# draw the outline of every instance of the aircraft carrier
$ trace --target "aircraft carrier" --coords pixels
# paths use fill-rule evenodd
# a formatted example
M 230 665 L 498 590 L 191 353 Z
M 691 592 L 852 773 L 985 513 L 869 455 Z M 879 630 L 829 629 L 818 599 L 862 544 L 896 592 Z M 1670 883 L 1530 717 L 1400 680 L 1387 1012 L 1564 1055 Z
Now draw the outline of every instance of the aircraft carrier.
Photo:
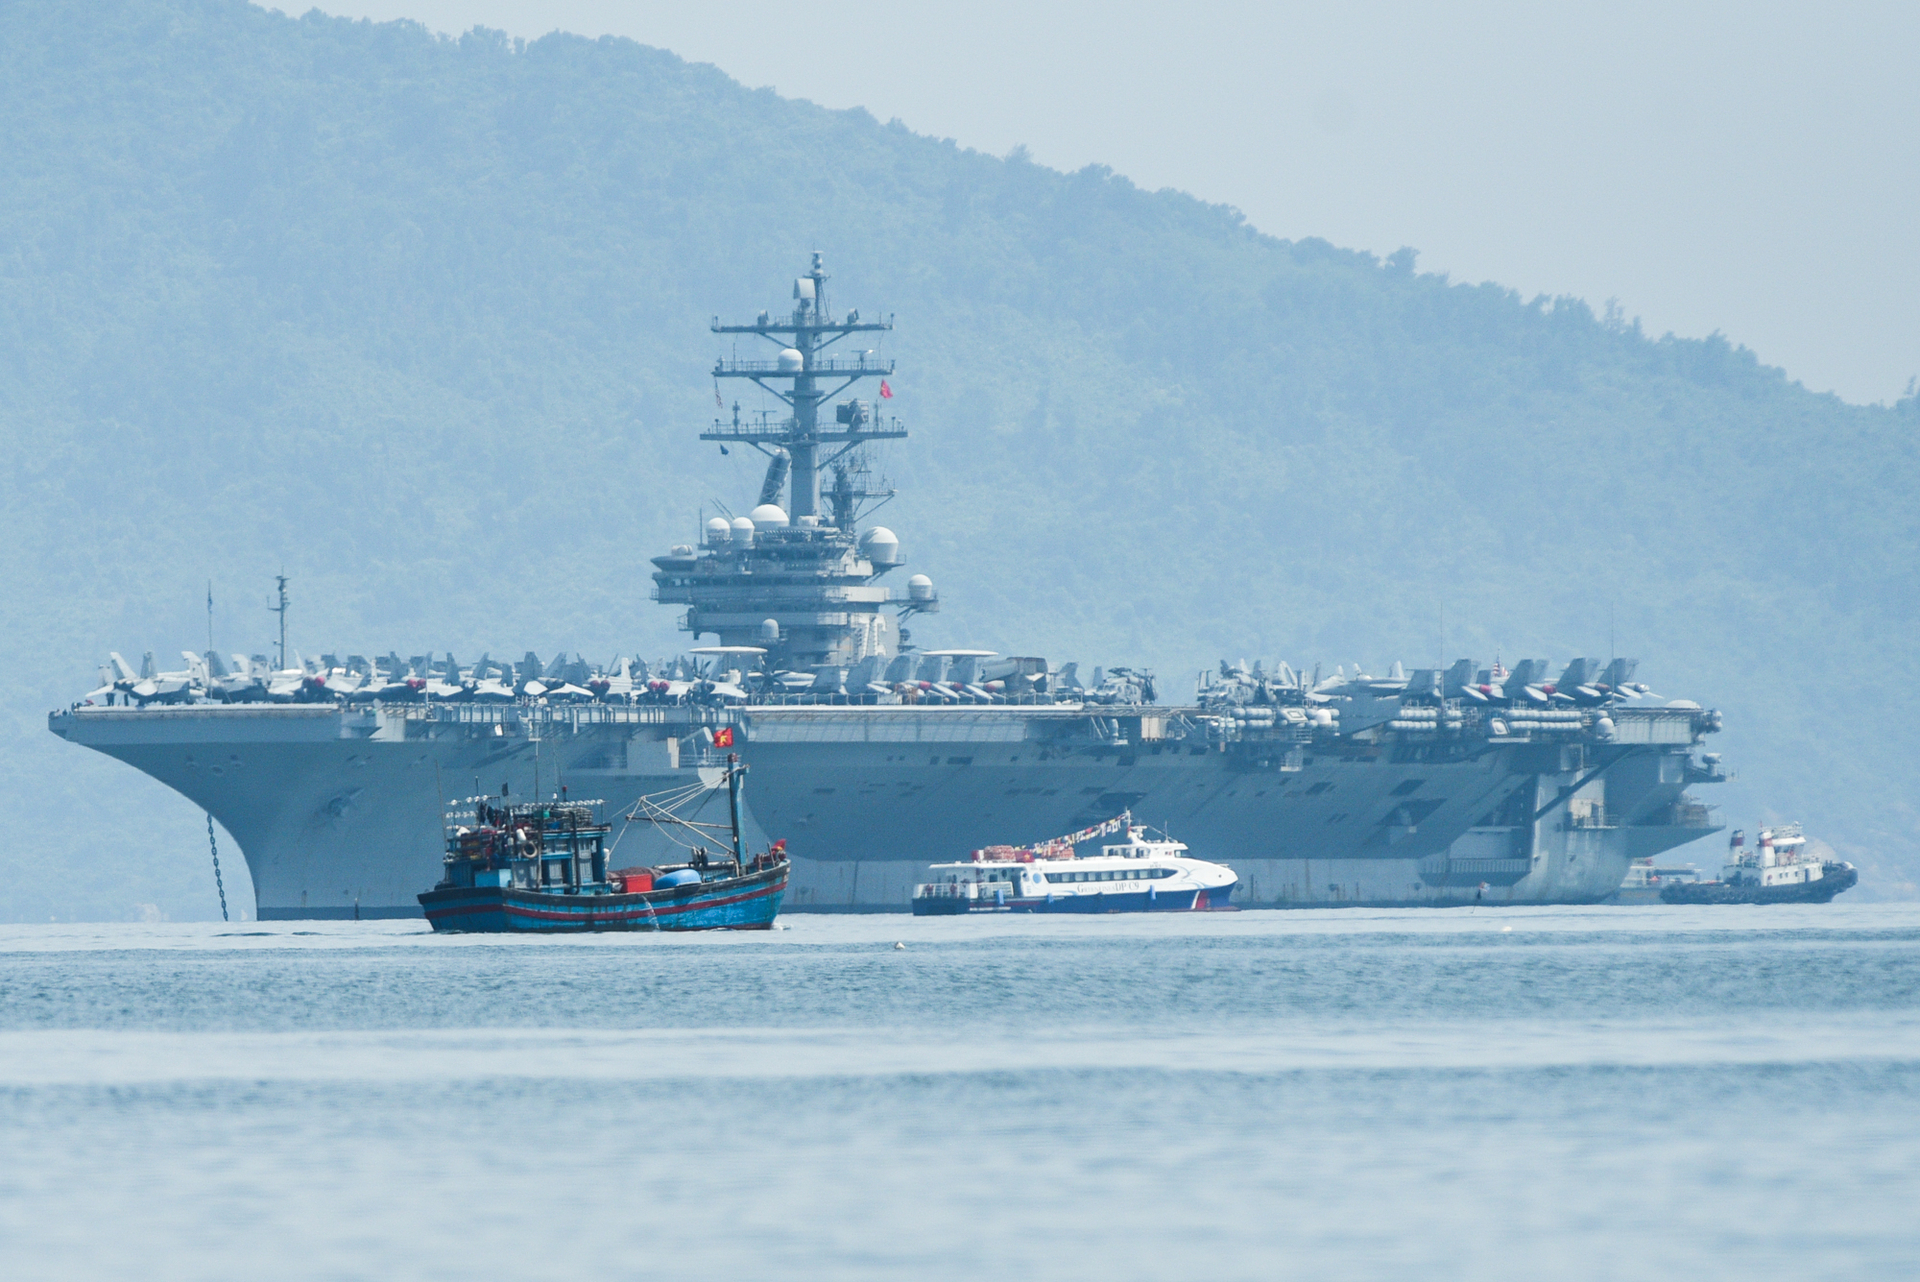
M 439 878 L 443 808 L 470 791 L 601 799 L 616 816 L 640 798 L 712 773 L 728 738 L 753 766 L 750 815 L 761 832 L 786 838 L 796 861 L 789 910 L 904 911 L 926 864 L 989 844 L 1043 839 L 1130 811 L 1239 872 L 1247 906 L 1599 903 L 1617 889 L 1629 864 L 1718 830 L 1687 788 L 1727 777 L 1703 740 L 1721 727 L 1718 712 L 1651 693 L 1628 660 L 1518 661 L 1372 673 L 1226 661 L 1200 672 L 1191 704 L 1160 704 L 1153 674 L 1121 666 L 1090 672 L 1035 656 L 916 647 L 909 626 L 940 607 L 926 575 L 890 584 L 906 567 L 896 535 L 864 519 L 892 493 L 871 472 L 871 444 L 907 435 L 885 409 L 893 363 L 834 347 L 893 324 L 831 307 L 820 257 L 793 284 L 791 309 L 711 331 L 767 341 L 769 359 L 720 359 L 712 376 L 755 383 L 780 399 L 782 412 L 717 419 L 701 438 L 765 454 L 768 470 L 752 510 L 707 519 L 700 539 L 654 558 L 654 600 L 687 608 L 680 623 L 700 644 L 680 658 L 592 665 L 577 656 L 458 663 L 452 655 L 288 657 L 284 629 L 277 657 L 184 652 L 180 671 L 111 657 L 98 689 L 48 719 L 55 735 L 120 759 L 172 787 L 224 825 L 248 860 L 260 919 L 418 916 L 417 894 Z M 634 824 L 619 857 L 645 862 L 649 836 Z M 877 400 L 845 395 L 875 381 Z

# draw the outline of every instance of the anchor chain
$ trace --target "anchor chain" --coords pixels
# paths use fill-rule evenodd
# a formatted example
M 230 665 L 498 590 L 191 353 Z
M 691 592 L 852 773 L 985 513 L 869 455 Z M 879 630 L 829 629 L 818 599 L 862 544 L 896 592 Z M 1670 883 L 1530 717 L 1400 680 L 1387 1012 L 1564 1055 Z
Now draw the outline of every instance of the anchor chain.
M 212 818 L 209 811 L 207 815 L 207 829 L 213 866 L 222 913 L 223 922 L 229 921 L 228 910 L 220 868 Z

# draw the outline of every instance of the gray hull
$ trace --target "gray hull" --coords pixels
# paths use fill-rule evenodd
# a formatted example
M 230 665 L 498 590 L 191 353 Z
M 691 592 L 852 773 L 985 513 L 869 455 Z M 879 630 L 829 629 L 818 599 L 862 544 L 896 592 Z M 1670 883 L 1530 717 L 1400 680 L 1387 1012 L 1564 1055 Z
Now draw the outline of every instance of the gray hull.
M 926 865 L 987 844 L 1051 837 L 1128 809 L 1240 874 L 1242 906 L 1415 905 L 1600 902 L 1617 889 L 1631 859 L 1661 852 L 1715 830 L 1682 790 L 1712 778 L 1690 760 L 1699 727 L 1675 716 L 1621 719 L 1619 743 L 1533 741 L 1221 743 L 1155 738 L 1154 727 L 1180 723 L 1176 708 L 1130 723 L 1075 707 L 786 707 L 726 711 L 679 707 L 416 706 L 370 711 L 331 706 L 192 706 L 148 709 L 84 708 L 51 716 L 53 732 L 134 765 L 210 812 L 242 847 L 262 918 L 418 916 L 417 894 L 439 880 L 442 803 L 507 786 L 515 796 L 565 786 L 573 798 L 604 800 L 616 816 L 643 794 L 691 783 L 702 763 L 689 746 L 701 725 L 736 723 L 754 776 L 748 807 L 759 831 L 786 838 L 795 857 L 789 910 L 903 910 Z M 655 863 L 669 853 L 653 830 L 638 823 L 617 838 L 616 863 Z

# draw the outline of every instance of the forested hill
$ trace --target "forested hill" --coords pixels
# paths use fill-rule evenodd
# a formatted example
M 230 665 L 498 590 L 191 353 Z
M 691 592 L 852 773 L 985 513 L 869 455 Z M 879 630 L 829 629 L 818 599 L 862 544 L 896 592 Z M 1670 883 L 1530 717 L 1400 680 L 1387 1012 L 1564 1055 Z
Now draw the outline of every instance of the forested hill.
M 916 638 L 1096 663 L 1153 665 L 1172 698 L 1222 655 L 1325 665 L 1633 653 L 1655 689 L 1724 709 L 1735 785 L 1701 791 L 1735 825 L 1798 817 L 1865 868 L 1865 892 L 1913 894 L 1920 706 L 1916 676 L 1917 402 L 1862 408 L 1811 393 L 1727 340 L 1654 338 L 1575 299 L 1535 299 L 1418 272 L 1411 252 L 1385 257 L 1260 235 L 1230 209 L 1136 187 L 1104 168 L 1062 173 L 756 90 L 627 40 L 437 38 L 417 26 L 286 17 L 224 0 L 12 1 L 0 16 L 0 416 L 4 416 L 6 583 L 0 628 L 10 746 L 0 792 L 13 815 L 56 806 L 75 834 L 52 850 L 9 843 L 6 916 L 212 911 L 198 812 L 133 772 L 50 737 L 43 714 L 89 688 L 104 653 L 203 649 L 208 578 L 222 650 L 265 649 L 269 576 L 284 566 L 294 583 L 293 641 L 308 651 L 659 653 L 683 644 L 670 610 L 647 601 L 646 557 L 689 537 L 702 502 L 750 503 L 758 470 L 694 439 L 714 411 L 708 319 L 782 306 L 811 249 L 825 252 L 838 306 L 896 313 L 894 404 L 915 433 L 884 461 L 903 493 L 884 518 L 947 602 Z

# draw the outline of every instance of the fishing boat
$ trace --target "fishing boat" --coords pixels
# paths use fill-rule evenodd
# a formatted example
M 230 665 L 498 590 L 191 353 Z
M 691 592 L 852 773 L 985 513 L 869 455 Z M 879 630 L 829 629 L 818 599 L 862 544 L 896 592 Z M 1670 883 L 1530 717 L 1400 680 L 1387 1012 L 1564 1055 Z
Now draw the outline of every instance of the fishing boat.
M 1129 812 L 1079 833 L 1026 847 L 992 846 L 973 851 L 967 861 L 931 865 L 935 880 L 915 886 L 911 903 L 914 915 L 957 915 L 974 912 L 1107 913 L 1124 912 L 1226 910 L 1238 876 L 1227 866 L 1190 857 L 1187 845 L 1132 821 Z M 1078 855 L 1077 844 L 1117 832 L 1124 833 L 1124 841 L 1101 846 L 1097 855 Z
M 612 870 L 607 840 L 613 826 L 598 819 L 599 802 L 565 800 L 525 803 L 479 797 L 446 836 L 444 880 L 417 897 L 434 931 L 493 932 L 666 931 L 771 928 L 787 885 L 790 867 L 783 839 L 758 856 L 747 857 L 741 833 L 741 794 L 747 767 L 730 754 L 720 778 L 641 798 L 624 820 L 662 825 L 684 835 L 690 857 L 683 863 Z M 722 784 L 728 789 L 729 824 L 702 823 L 684 814 Z M 704 842 L 730 838 L 728 848 L 711 852 Z

